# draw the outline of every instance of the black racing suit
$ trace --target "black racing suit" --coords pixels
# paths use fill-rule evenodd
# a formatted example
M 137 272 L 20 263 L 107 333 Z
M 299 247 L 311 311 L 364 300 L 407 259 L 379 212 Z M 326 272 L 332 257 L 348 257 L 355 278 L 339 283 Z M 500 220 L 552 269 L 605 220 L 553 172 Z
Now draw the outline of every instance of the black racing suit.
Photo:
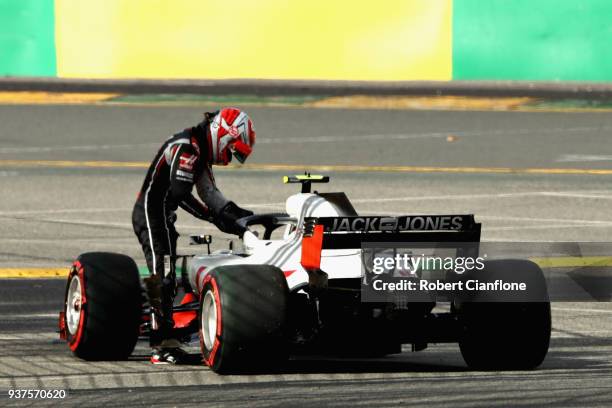
M 172 306 L 176 286 L 175 267 L 177 234 L 174 224 L 176 209 L 180 207 L 198 218 L 212 222 L 223 231 L 240 235 L 243 231 L 235 224 L 236 219 L 253 214 L 249 211 L 241 209 L 232 202 L 226 199 L 216 187 L 209 156 L 208 138 L 206 134 L 207 124 L 206 120 L 197 126 L 183 130 L 166 140 L 157 153 L 147 173 L 133 210 L 132 219 L 134 230 L 142 247 L 151 276 L 145 280 L 147 291 L 153 314 L 151 344 L 155 346 L 170 338 L 174 323 L 172 319 Z M 198 193 L 203 202 L 192 196 L 193 185 L 196 185 Z

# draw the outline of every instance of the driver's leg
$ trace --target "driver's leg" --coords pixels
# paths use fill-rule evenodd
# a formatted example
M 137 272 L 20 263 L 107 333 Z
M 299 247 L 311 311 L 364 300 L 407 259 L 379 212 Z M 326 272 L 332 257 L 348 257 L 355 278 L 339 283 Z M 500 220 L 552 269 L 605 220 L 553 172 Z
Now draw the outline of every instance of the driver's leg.
M 174 326 L 173 315 L 173 305 L 176 294 L 176 271 L 175 267 L 176 261 L 176 247 L 178 236 L 173 222 L 172 217 L 166 216 L 164 225 L 163 240 L 160 236 L 160 243 L 163 242 L 162 248 L 163 256 L 163 269 L 160 271 L 156 271 L 156 275 L 160 277 L 161 281 L 161 311 L 164 318 L 165 329 L 162 333 L 162 337 L 159 344 L 160 348 L 179 348 L 180 342 L 173 337 L 172 330 Z
M 153 350 L 151 361 L 155 363 L 175 363 L 178 355 L 183 353 L 178 349 L 179 342 L 172 338 L 174 323 L 172 313 L 176 286 L 175 273 L 175 262 L 176 240 L 178 236 L 174 228 L 165 218 L 159 219 L 150 216 L 146 219 L 143 208 L 135 207 L 133 215 L 134 230 L 142 246 L 148 268 L 150 272 L 150 277 L 144 279 L 147 295 L 152 312 L 151 319 L 151 327 L 150 344 Z M 168 349 L 177 349 L 175 353 L 168 353 Z

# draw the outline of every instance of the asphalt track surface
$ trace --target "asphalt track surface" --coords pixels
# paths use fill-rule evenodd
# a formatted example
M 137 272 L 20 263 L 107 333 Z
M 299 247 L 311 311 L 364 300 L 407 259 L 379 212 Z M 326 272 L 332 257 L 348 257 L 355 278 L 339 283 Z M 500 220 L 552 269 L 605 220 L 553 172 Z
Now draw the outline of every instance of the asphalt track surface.
M 332 172 L 332 183 L 320 190 L 345 191 L 359 212 L 375 214 L 474 213 L 483 225 L 484 241 L 609 241 L 612 237 L 611 174 L 494 174 L 486 168 L 612 169 L 612 116 L 604 113 L 553 113 L 390 111 L 277 108 L 248 108 L 256 124 L 259 138 L 251 164 L 304 164 L 304 171 L 317 165 L 477 167 L 479 172 Z M 553 303 L 553 336 L 548 357 L 538 370 L 526 372 L 476 372 L 467 370 L 456 345 L 432 345 L 426 351 L 373 360 L 341 360 L 326 358 L 298 358 L 279 373 L 241 376 L 217 376 L 199 363 L 195 343 L 188 350 L 194 354 L 192 364 L 172 367 L 148 364 L 146 344 L 140 343 L 131 361 L 86 363 L 73 358 L 54 332 L 65 285 L 63 279 L 0 280 L 0 392 L 18 388 L 69 389 L 66 404 L 89 406 L 161 405 L 254 406 L 326 405 L 331 406 L 543 406 L 612 406 L 612 306 L 608 303 Z M 202 107 L 82 106 L 0 106 L 0 268 L 65 268 L 81 252 L 102 250 L 125 253 L 144 263 L 130 224 L 131 207 L 144 175 L 144 168 L 107 167 L 103 168 L 33 166 L 26 163 L 33 160 L 144 162 L 151 160 L 160 141 L 171 133 L 198 121 Z M 280 184 L 281 171 L 225 170 L 216 172 L 218 184 L 227 196 L 259 213 L 282 210 L 285 198 L 296 188 Z M 183 237 L 192 232 L 214 233 L 215 248 L 225 247 L 229 238 L 181 213 L 177 224 L 182 252 L 193 252 Z M 54 405 L 56 401 L 19 402 Z

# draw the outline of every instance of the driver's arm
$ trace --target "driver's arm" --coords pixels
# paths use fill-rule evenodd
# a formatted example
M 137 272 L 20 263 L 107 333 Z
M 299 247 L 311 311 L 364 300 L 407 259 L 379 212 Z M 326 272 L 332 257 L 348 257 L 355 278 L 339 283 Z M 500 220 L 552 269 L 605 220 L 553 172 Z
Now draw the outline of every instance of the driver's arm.
M 189 194 L 186 198 L 177 204 L 184 210 L 199 219 L 207 221 L 212 221 L 212 216 L 208 208 L 191 194 Z
M 198 218 L 204 220 L 210 220 L 211 216 L 209 209 L 191 194 L 193 187 L 198 157 L 193 147 L 190 145 L 183 144 L 176 147 L 170 161 L 170 192 L 173 198 L 181 208 Z
M 239 227 L 236 223 L 236 220 L 253 214 L 253 212 L 239 207 L 233 202 L 227 199 L 216 186 L 210 166 L 207 166 L 201 176 L 196 182 L 196 188 L 199 196 L 209 209 L 213 217 L 212 222 L 222 231 L 231 234 L 235 234 L 240 236 L 244 233 L 244 229 Z

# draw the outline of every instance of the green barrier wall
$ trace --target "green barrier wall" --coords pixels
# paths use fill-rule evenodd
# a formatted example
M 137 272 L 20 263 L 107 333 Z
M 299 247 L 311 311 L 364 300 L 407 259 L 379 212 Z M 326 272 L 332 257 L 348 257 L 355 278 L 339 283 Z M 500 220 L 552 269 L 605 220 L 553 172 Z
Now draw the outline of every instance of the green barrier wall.
M 0 0 L 0 76 L 56 76 L 56 60 L 54 40 L 55 31 L 54 26 L 54 0 Z
M 453 79 L 466 80 L 490 79 L 519 80 L 559 80 L 604 81 L 612 80 L 612 0 L 453 0 Z

